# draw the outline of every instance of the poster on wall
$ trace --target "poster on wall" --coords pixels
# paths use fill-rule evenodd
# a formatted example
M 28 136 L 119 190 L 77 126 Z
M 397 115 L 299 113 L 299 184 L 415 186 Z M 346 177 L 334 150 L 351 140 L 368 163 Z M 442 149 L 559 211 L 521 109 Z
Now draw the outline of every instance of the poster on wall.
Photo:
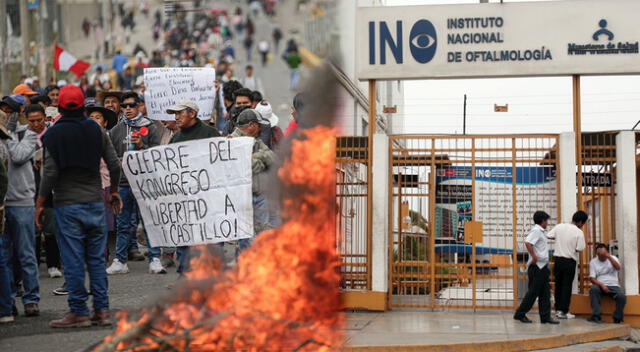
M 447 167 L 436 170 L 436 195 L 435 230 L 436 238 L 463 243 L 464 235 L 464 223 L 473 219 L 472 212 L 476 215 L 474 220 L 483 222 L 483 246 L 504 249 L 513 249 L 513 191 L 513 168 L 496 166 L 475 166 L 475 176 L 471 167 Z M 556 171 L 553 166 L 536 166 L 534 167 L 516 167 L 515 189 L 516 201 L 516 222 L 515 226 L 519 247 L 532 225 L 532 214 L 537 210 L 542 210 L 551 215 L 551 223 L 556 223 L 557 210 Z M 475 195 L 471 194 L 475 186 Z M 518 252 L 524 248 L 517 248 Z M 472 181 L 475 177 L 474 187 Z

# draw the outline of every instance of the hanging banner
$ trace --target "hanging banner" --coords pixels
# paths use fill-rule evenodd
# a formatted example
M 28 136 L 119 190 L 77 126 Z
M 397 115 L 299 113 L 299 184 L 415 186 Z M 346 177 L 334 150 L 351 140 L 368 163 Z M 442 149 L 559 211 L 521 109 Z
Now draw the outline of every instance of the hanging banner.
M 162 247 L 188 246 L 237 240 L 253 237 L 252 178 L 251 157 L 254 139 L 249 137 L 236 138 L 212 138 L 160 146 L 145 150 L 126 152 L 123 157 L 123 171 L 129 182 L 139 206 L 151 246 Z
M 640 11 L 640 0 L 584 0 L 580 1 L 564 1 L 442 5 L 361 7 L 357 13 L 357 71 L 359 80 L 380 79 L 413 79 L 568 75 L 640 74 L 640 28 L 637 24 L 637 15 Z
M 215 91 L 215 69 L 202 67 L 196 68 L 170 68 L 144 68 L 144 78 L 145 90 L 144 94 L 148 117 L 153 120 L 175 120 L 175 115 L 166 113 L 166 109 L 174 105 L 181 100 L 192 100 L 198 105 L 199 109 L 198 117 L 202 120 L 210 120 L 214 105 Z

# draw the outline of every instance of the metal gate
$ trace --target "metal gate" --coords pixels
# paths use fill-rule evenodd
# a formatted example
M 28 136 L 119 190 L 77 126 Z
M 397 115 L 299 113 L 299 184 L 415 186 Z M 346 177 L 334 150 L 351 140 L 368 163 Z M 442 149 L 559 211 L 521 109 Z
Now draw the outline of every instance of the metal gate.
M 524 237 L 533 224 L 532 215 L 537 210 L 543 210 L 551 215 L 550 225 L 555 224 L 560 216 L 558 153 L 558 135 L 548 135 L 458 136 L 391 136 L 389 146 L 389 210 L 390 306 L 395 307 L 491 308 L 508 309 L 516 307 L 525 290 L 526 284 Z M 479 221 L 483 229 L 478 230 Z

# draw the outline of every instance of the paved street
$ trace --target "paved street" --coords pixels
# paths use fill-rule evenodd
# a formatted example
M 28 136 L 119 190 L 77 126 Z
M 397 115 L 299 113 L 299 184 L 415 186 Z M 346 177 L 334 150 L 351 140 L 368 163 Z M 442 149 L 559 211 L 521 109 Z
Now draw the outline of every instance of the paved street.
M 22 307 L 18 300 L 20 315 L 13 324 L 3 325 L 0 329 L 0 351 L 31 352 L 44 350 L 53 352 L 60 351 L 82 351 L 100 340 L 111 332 L 111 328 L 101 328 L 95 327 L 79 329 L 57 330 L 48 327 L 48 322 L 63 315 L 68 309 L 66 296 L 54 296 L 51 291 L 62 284 L 63 278 L 53 279 L 48 277 L 45 265 L 41 264 L 40 268 L 41 316 L 33 318 L 23 317 Z M 253 59 L 250 63 L 255 67 L 256 75 L 262 79 L 266 98 L 271 102 L 275 113 L 280 117 L 279 124 L 284 131 L 290 121 L 290 105 L 295 93 L 289 90 L 289 71 L 281 57 L 284 44 L 292 32 L 298 32 L 295 38 L 301 38 L 302 23 L 293 10 L 293 1 L 285 0 L 278 10 L 278 15 L 274 20 L 279 23 L 285 36 L 280 45 L 280 52 L 272 54 L 273 60 L 265 67 L 261 66 L 258 53 L 254 52 Z M 156 297 L 171 292 L 165 287 L 177 279 L 174 266 L 167 275 L 151 275 L 147 273 L 148 267 L 147 262 L 129 262 L 130 274 L 109 276 L 109 293 L 112 312 L 128 308 L 135 309 L 151 303 Z M 137 19 L 136 31 L 132 36 L 130 44 L 124 46 L 123 53 L 128 54 L 136 43 L 141 43 L 149 53 L 157 47 L 151 39 L 151 23 L 153 16 L 146 19 L 141 14 Z M 85 41 L 70 43 L 69 49 L 79 57 L 85 58 L 92 54 L 94 40 L 91 36 Z M 243 39 L 235 37 L 234 45 L 238 58 L 235 64 L 237 79 L 244 77 L 244 69 L 247 64 L 245 50 L 239 42 Z M 270 19 L 260 16 L 256 21 L 256 42 L 262 38 L 271 39 L 273 24 Z M 161 1 L 153 1 L 152 13 L 161 5 Z M 237 2 L 225 1 L 231 8 L 235 8 Z M 112 63 L 108 60 L 108 67 Z
M 22 304 L 18 303 L 20 314 L 17 318 L 15 323 L 0 326 L 0 351 L 25 352 L 45 351 L 56 352 L 81 351 L 92 344 L 99 341 L 111 332 L 111 328 L 99 328 L 95 327 L 78 329 L 53 329 L 47 326 L 50 320 L 59 318 L 68 311 L 67 296 L 54 296 L 51 291 L 63 283 L 63 278 L 50 279 L 46 271 L 46 265 L 40 264 L 40 288 L 41 298 L 40 307 L 41 313 L 39 317 L 23 317 Z M 174 267 L 170 268 L 166 275 L 152 275 L 147 273 L 148 267 L 147 262 L 128 262 L 131 273 L 124 275 L 109 276 L 109 295 L 112 311 L 130 308 L 138 308 L 150 303 L 158 296 L 169 292 L 166 286 L 178 278 Z

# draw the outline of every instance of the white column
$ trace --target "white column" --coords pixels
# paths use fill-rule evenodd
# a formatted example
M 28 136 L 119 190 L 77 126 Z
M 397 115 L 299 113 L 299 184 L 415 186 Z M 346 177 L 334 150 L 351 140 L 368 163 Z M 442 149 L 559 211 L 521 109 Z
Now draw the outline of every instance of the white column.
M 559 205 L 561 212 L 561 218 L 558 223 L 570 223 L 573 215 L 578 209 L 577 198 L 577 174 L 575 144 L 575 134 L 572 132 L 561 133 L 559 140 L 559 153 L 558 168 L 560 172 L 560 190 L 561 204 Z M 572 293 L 577 294 L 579 289 L 578 284 L 578 272 L 576 269 L 572 287 Z
M 558 223 L 570 223 L 573 215 L 578 210 L 576 191 L 577 180 L 576 177 L 577 170 L 576 166 L 575 135 L 572 131 L 560 134 L 559 142 L 559 153 L 558 168 L 560 175 L 560 198 L 561 204 L 559 204 L 561 212 L 561 218 Z
M 372 194 L 373 206 L 372 233 L 372 291 L 387 292 L 388 288 L 388 212 L 388 187 L 389 181 L 388 176 L 389 172 L 388 167 L 388 137 L 384 134 L 374 134 L 373 181 Z
M 621 276 L 623 287 L 627 295 L 639 295 L 638 270 L 638 232 L 636 186 L 636 156 L 635 131 L 620 131 L 616 138 L 616 192 L 615 207 L 616 235 L 622 267 Z

